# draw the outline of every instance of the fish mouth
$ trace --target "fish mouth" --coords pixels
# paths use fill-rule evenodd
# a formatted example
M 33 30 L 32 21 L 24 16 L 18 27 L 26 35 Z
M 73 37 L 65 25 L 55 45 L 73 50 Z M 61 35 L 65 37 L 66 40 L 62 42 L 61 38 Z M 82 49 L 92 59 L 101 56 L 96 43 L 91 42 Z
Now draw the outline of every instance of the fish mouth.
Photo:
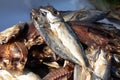
M 40 11 L 41 10 L 32 9 L 31 12 L 31 16 L 32 20 L 37 22 L 39 25 L 43 24 L 47 24 L 46 21 L 47 23 L 46 19 L 47 21 L 45 14 Z
M 41 8 L 40 10 L 42 15 L 44 16 L 48 15 L 46 14 L 49 13 L 49 11 Z

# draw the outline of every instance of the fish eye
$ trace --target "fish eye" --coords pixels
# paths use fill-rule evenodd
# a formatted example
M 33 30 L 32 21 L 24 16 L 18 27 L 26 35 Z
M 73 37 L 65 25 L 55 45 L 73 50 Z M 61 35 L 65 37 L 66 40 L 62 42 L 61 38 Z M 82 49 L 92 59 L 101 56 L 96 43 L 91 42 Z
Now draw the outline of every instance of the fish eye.
M 54 11 L 54 14 L 58 14 L 58 12 L 56 11 Z
M 37 17 L 33 18 L 37 21 L 38 21 L 38 18 Z
M 44 16 L 46 15 L 44 13 L 40 13 Z

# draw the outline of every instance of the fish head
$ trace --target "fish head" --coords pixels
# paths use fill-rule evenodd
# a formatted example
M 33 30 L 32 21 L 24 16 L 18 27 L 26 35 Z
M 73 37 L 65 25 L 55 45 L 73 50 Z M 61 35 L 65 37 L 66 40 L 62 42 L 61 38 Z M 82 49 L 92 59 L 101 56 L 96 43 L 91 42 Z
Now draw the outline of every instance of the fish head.
M 45 16 L 44 17 L 44 13 L 43 15 L 42 12 L 38 9 L 32 9 L 31 12 L 31 17 L 33 21 L 38 23 L 39 25 L 46 24 L 47 24 L 47 20 Z
M 63 21 L 63 19 L 61 13 L 51 6 L 45 6 L 47 7 L 42 7 L 41 6 L 40 11 L 42 14 L 43 15 L 47 18 L 49 23 L 53 23 Z

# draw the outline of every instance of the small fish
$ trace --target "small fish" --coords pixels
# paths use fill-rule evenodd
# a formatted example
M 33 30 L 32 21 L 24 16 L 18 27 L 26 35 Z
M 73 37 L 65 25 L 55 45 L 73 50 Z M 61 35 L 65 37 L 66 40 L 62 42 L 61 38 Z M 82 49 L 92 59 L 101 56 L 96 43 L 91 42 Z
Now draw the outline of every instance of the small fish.
M 61 11 L 61 13 L 65 21 L 81 21 L 90 22 L 94 22 L 104 19 L 106 16 L 107 18 L 107 16 L 109 13 L 109 11 L 105 12 L 100 11 L 96 10 L 95 10 L 81 9 L 83 10 L 69 11 Z
M 18 24 L 17 24 L 1 32 L 0 33 L 0 44 L 3 44 L 8 42 L 11 38 L 15 38 L 20 32 L 24 30 L 26 24 L 27 25 L 26 23 L 20 23 Z
M 72 58 L 70 59 L 75 58 L 77 61 L 74 63 L 79 62 L 78 64 L 86 67 L 86 63 L 85 60 L 86 62 L 85 58 L 86 58 L 83 48 L 81 44 L 78 40 L 78 38 L 75 33 L 67 23 L 65 23 L 62 17 L 58 11 L 52 8 L 49 8 L 47 9 L 42 8 L 40 9 L 43 14 L 45 14 L 50 26 L 49 30 L 52 32 L 53 36 L 55 35 L 55 39 L 56 37 L 59 41 L 60 39 L 61 45 L 63 45 L 65 50 L 69 52 L 70 53 L 65 53 L 66 55 L 70 55 L 68 56 Z M 59 45 L 58 43 L 54 45 Z M 74 57 L 69 56 L 71 55 Z
M 43 38 L 53 51 L 61 57 L 67 60 L 69 60 L 74 63 L 80 65 L 78 66 L 82 66 L 82 71 L 80 72 L 82 72 L 80 76 L 81 76 L 81 79 L 80 80 L 84 80 L 86 79 L 86 76 L 88 76 L 89 72 L 87 67 L 90 66 L 87 64 L 89 64 L 85 54 L 82 46 L 81 43 L 80 43 L 78 38 L 75 33 L 67 23 L 65 23 L 61 15 L 57 10 L 52 7 L 47 7 L 43 8 L 40 8 L 40 11 L 41 13 L 39 18 L 43 18 L 45 19 L 40 19 L 38 20 L 42 20 L 44 21 L 38 21 L 34 19 L 33 18 L 35 26 L 38 30 L 40 33 L 40 34 Z M 39 22 L 43 23 L 41 24 L 39 24 Z M 47 22 L 47 24 L 45 23 L 43 22 Z M 79 73 L 78 71 L 77 73 Z M 80 79 L 76 78 L 78 79 L 78 80 Z
M 92 80 L 109 80 L 110 78 L 110 72 L 111 64 L 110 66 L 111 62 L 111 54 L 108 53 L 102 50 L 100 50 L 100 53 L 98 58 L 94 64 L 94 68 L 93 66 L 94 69 L 92 77 Z

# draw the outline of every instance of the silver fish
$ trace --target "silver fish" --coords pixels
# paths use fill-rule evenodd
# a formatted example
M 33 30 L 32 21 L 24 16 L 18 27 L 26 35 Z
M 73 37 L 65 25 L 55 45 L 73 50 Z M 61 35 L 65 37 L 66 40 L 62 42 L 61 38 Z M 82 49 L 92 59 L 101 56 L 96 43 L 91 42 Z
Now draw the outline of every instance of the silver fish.
M 109 13 L 109 11 L 103 12 L 98 10 L 94 10 L 82 9 L 83 10 L 69 11 L 61 11 L 61 13 L 65 21 L 80 21 L 91 22 L 95 22 L 103 19 L 106 18 Z
M 40 10 L 41 14 L 40 14 L 39 18 L 45 18 L 43 19 L 38 19 L 40 20 L 44 20 L 42 21 L 38 21 L 34 19 L 33 18 L 35 26 L 38 30 L 40 33 L 40 34 L 46 42 L 56 54 L 57 54 L 61 57 L 65 59 L 69 60 L 74 63 L 79 64 L 77 65 L 82 66 L 82 70 L 81 73 L 79 72 L 76 73 L 80 74 L 78 73 L 82 74 L 80 76 L 81 79 L 77 78 L 79 80 L 86 80 L 86 76 L 88 76 L 90 74 L 87 67 L 88 67 L 88 63 L 89 64 L 87 59 L 85 53 L 81 44 L 78 40 L 78 38 L 71 28 L 67 23 L 65 23 L 62 17 L 58 11 L 52 7 L 48 7 L 50 8 L 40 8 Z M 44 24 L 37 23 L 40 22 Z M 79 77 L 78 75 L 77 77 Z M 46 23 L 43 23 L 44 22 Z
M 56 13 L 54 13 L 55 11 L 55 9 L 53 13 L 51 13 L 53 12 L 49 10 L 51 9 L 46 9 L 42 8 L 40 9 L 43 14 L 45 14 L 46 17 L 48 21 L 50 26 L 49 30 L 54 34 L 52 35 L 56 35 L 55 37 L 59 40 L 60 40 L 61 43 L 68 52 L 69 50 L 69 53 L 64 53 L 67 55 L 71 54 L 72 55 L 74 56 L 70 58 L 74 58 L 78 60 L 77 62 L 79 62 L 78 64 L 82 66 L 86 67 L 86 63 L 85 56 L 86 56 L 85 54 L 82 46 L 78 40 L 77 36 L 76 35 L 68 24 L 64 22 L 63 18 L 62 17 L 61 15 L 60 17 L 60 13 L 56 10 Z M 57 44 L 59 45 L 58 42 Z
M 85 51 L 88 53 L 87 56 L 90 64 L 93 70 L 93 73 L 91 74 L 92 76 L 92 80 L 110 80 L 110 76 L 111 64 L 111 54 L 109 52 L 105 52 L 105 51 L 100 48 L 102 47 L 99 47 L 95 49 L 94 48 L 90 48 Z
M 111 64 L 110 66 L 111 62 L 111 54 L 108 53 L 102 50 L 100 50 L 100 53 L 98 59 L 96 59 L 96 60 L 93 67 L 94 69 L 92 77 L 92 80 L 109 80 L 110 78 L 110 72 Z

